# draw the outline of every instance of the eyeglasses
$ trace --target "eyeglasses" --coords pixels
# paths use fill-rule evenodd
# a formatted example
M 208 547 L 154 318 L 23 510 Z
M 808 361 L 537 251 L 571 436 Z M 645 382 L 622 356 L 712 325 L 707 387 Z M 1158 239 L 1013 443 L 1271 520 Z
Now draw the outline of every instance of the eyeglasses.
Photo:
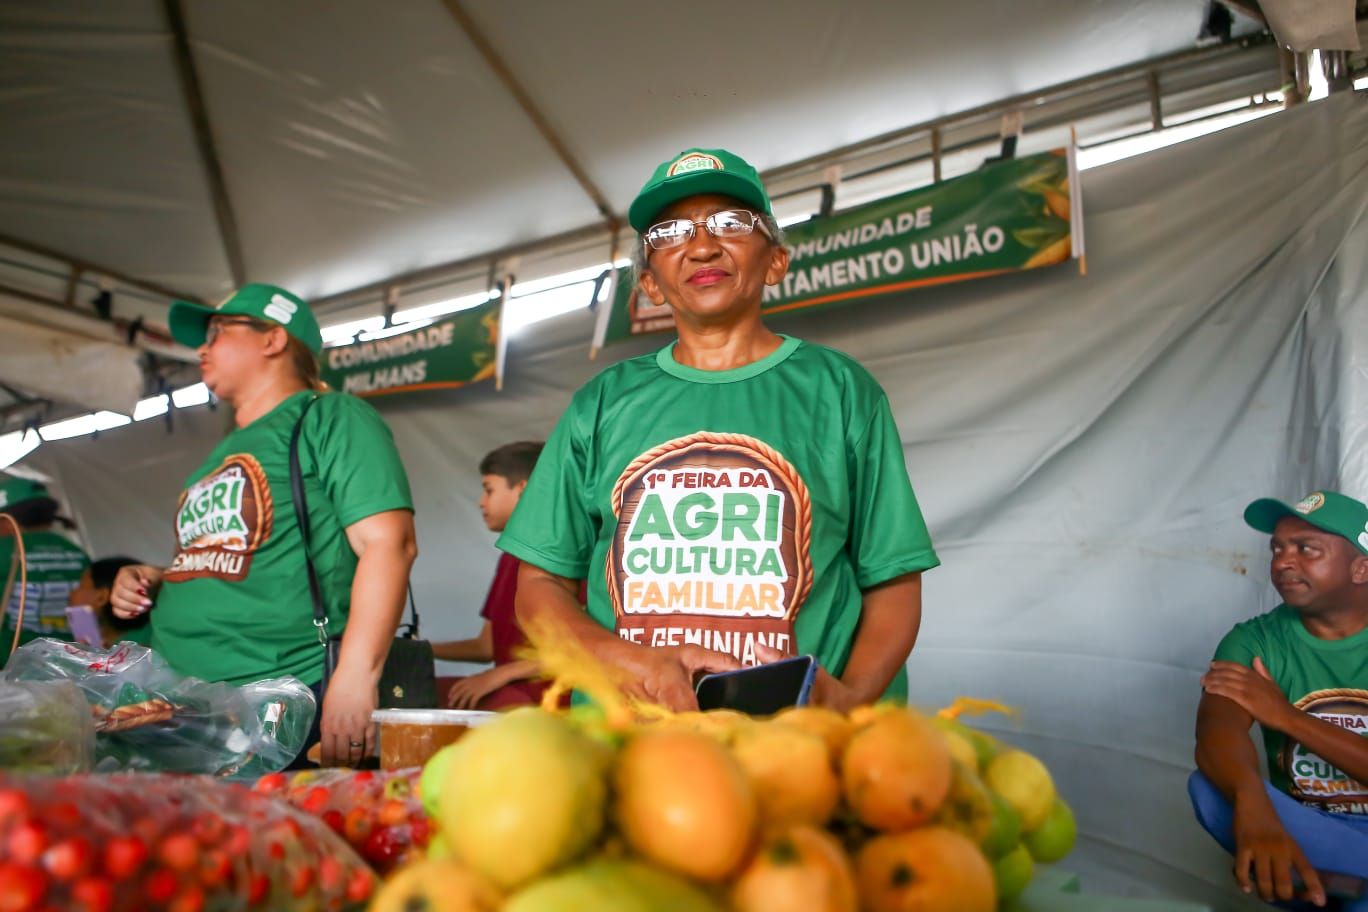
M 772 238 L 762 219 L 756 213 L 745 210 L 723 210 L 709 215 L 706 219 L 698 221 L 682 218 L 660 222 L 648 228 L 644 235 L 644 242 L 649 248 L 657 250 L 673 248 L 687 243 L 694 237 L 697 225 L 704 225 L 709 234 L 717 238 L 737 238 L 750 235 L 758 224 L 764 236 Z
M 249 317 L 233 318 L 220 318 L 216 317 L 207 324 L 205 335 L 205 345 L 213 345 L 224 327 L 236 325 L 248 326 L 259 331 L 263 328 L 258 321 Z

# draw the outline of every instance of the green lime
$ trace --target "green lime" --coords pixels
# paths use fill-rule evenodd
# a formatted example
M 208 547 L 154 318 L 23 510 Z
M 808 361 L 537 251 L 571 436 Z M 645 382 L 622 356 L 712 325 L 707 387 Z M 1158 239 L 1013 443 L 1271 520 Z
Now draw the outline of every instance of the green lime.
M 1019 844 L 993 863 L 993 868 L 999 903 L 1008 901 L 1020 895 L 1034 878 L 1035 863 L 1025 845 Z
M 1076 821 L 1073 812 L 1062 799 L 1056 798 L 1044 822 L 1034 830 L 1024 836 L 1023 843 L 1037 862 L 1047 864 L 1056 862 L 1068 855 L 1076 843 L 1077 831 Z
M 445 774 L 453 755 L 456 744 L 450 744 L 437 751 L 428 761 L 423 770 L 419 780 L 419 788 L 422 806 L 430 817 L 436 818 L 441 787 L 445 779 Z
M 1021 835 L 1020 818 L 1009 802 L 997 794 L 991 793 L 992 809 L 992 823 L 987 835 L 980 846 L 989 859 L 996 859 L 1010 852 L 1020 841 Z

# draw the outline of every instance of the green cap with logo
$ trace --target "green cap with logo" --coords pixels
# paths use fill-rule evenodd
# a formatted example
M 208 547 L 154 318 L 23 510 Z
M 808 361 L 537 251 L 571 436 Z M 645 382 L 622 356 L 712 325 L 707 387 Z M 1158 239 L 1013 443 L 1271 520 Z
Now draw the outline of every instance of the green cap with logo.
M 0 485 L 0 511 L 26 501 L 47 498 L 52 496 L 44 483 L 29 479 L 15 476 L 7 476 Z
M 629 223 L 639 233 L 644 233 L 666 207 L 682 199 L 703 194 L 718 194 L 733 197 L 766 214 L 772 215 L 771 202 L 756 170 L 743 159 L 725 150 L 693 148 L 685 151 L 658 166 L 629 207 L 628 214 Z
M 1311 493 L 1293 506 L 1269 497 L 1254 501 L 1244 510 L 1244 519 L 1248 525 L 1259 531 L 1271 534 L 1279 520 L 1287 516 L 1294 516 L 1324 531 L 1346 538 L 1364 553 L 1368 555 L 1368 505 L 1346 495 L 1332 491 L 1324 490 Z
M 321 328 L 306 302 L 296 295 L 280 287 L 264 284 L 248 284 L 239 289 L 216 309 L 185 301 L 175 301 L 170 309 L 169 328 L 175 341 L 196 349 L 205 342 L 209 319 L 214 316 L 243 316 L 279 324 L 317 356 L 322 352 Z

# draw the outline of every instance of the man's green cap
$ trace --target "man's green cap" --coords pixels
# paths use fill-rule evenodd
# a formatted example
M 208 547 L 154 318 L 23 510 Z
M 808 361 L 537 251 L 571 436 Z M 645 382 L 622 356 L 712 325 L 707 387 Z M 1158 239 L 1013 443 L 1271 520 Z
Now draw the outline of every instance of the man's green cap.
M 14 476 L 8 476 L 0 485 L 0 511 L 26 501 L 52 497 L 46 486 L 40 482 L 25 478 Z
M 629 223 L 639 233 L 644 233 L 666 207 L 682 199 L 703 194 L 718 194 L 733 197 L 766 214 L 773 215 L 770 200 L 756 170 L 743 159 L 725 150 L 693 148 L 685 151 L 658 166 L 629 207 L 628 214 Z
M 279 324 L 317 356 L 322 351 L 322 340 L 319 325 L 306 302 L 296 295 L 280 287 L 263 284 L 249 284 L 240 288 L 227 300 L 216 309 L 185 301 L 175 301 L 170 309 L 169 328 L 175 341 L 196 349 L 205 342 L 208 323 L 211 316 L 244 316 Z
M 1271 534 L 1279 520 L 1287 516 L 1294 516 L 1324 531 L 1346 538 L 1364 553 L 1368 555 L 1368 505 L 1346 495 L 1332 491 L 1318 491 L 1310 494 L 1294 505 L 1267 498 L 1254 501 L 1244 510 L 1244 519 L 1248 525 L 1259 531 Z

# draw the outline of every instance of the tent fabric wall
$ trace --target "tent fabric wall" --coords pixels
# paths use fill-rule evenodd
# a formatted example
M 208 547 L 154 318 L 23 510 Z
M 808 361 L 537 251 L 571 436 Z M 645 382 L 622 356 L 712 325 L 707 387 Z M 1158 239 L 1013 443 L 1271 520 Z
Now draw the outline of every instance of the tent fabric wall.
M 1242 526 L 1241 511 L 1257 495 L 1297 496 L 1322 486 L 1368 496 L 1368 104 L 1348 94 L 1083 175 L 1090 260 L 1086 279 L 1069 267 L 918 292 L 899 298 L 775 321 L 780 330 L 845 350 L 864 362 L 886 388 L 904 439 L 907 462 L 944 565 L 926 576 L 923 632 L 909 665 L 915 701 L 936 706 L 962 693 L 1003 699 L 1022 710 L 1019 723 L 989 718 L 983 723 L 1044 756 L 1078 813 L 1084 843 L 1071 862 L 1094 885 L 1202 899 L 1221 909 L 1246 908 L 1230 883 L 1228 861 L 1192 821 L 1183 785 L 1191 765 L 1197 680 L 1220 636 L 1236 622 L 1273 607 L 1262 536 Z M 478 457 L 497 443 L 547 434 L 573 390 L 599 367 L 583 358 L 591 319 L 583 313 L 513 339 L 506 391 L 488 386 L 377 402 L 395 433 L 413 480 L 422 548 L 414 582 L 430 636 L 471 635 L 495 555 L 476 511 Z M 223 418 L 204 412 L 183 416 L 173 437 L 144 424 L 39 449 L 30 462 L 65 485 L 97 553 L 129 550 L 163 559 L 169 549 L 171 507 L 182 476 L 209 449 Z M 606 352 L 612 358 L 649 350 L 663 340 L 642 338 Z

